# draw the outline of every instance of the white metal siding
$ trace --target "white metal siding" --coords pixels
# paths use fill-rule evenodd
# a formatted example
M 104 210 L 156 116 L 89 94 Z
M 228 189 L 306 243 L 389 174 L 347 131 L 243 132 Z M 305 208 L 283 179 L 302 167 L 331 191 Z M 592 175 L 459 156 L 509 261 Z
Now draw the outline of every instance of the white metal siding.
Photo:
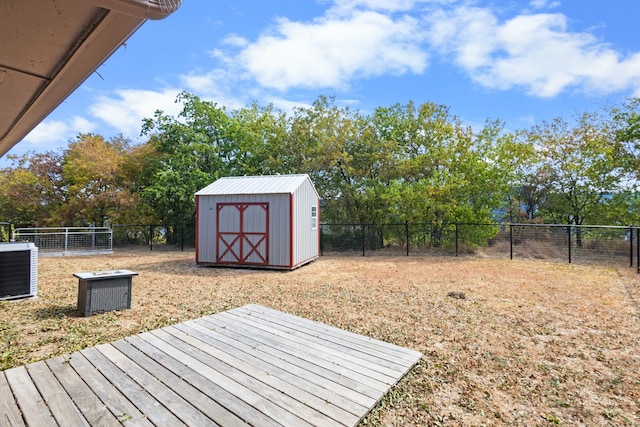
M 312 224 L 311 207 L 316 206 L 319 210 L 318 201 L 318 196 L 310 180 L 307 179 L 302 185 L 300 185 L 294 194 L 294 231 L 295 235 L 294 242 L 294 266 L 315 258 L 319 257 L 319 234 L 318 229 L 312 229 Z
M 274 194 L 269 196 L 274 200 L 273 207 L 270 213 L 270 260 L 269 264 L 275 266 L 284 266 L 288 267 L 290 263 L 291 249 L 290 244 L 291 238 L 291 233 L 290 226 L 291 222 L 289 204 L 290 194 Z
M 218 263 L 217 258 L 216 224 L 217 204 L 222 203 L 240 204 L 245 203 L 269 203 L 268 228 L 264 230 L 264 209 L 258 206 L 247 208 L 244 212 L 243 231 L 268 232 L 268 266 L 285 268 L 294 267 L 317 258 L 319 254 L 319 228 L 312 229 L 311 207 L 315 206 L 321 216 L 318 195 L 308 175 L 283 175 L 281 176 L 243 177 L 222 178 L 196 193 L 198 200 L 198 262 L 207 264 L 228 263 L 238 259 L 226 255 Z M 226 207 L 220 211 L 218 219 L 222 231 L 239 229 L 239 210 Z M 261 263 L 260 257 L 254 254 L 247 259 L 246 263 Z M 289 205 L 292 199 L 294 206 Z M 293 222 L 293 236 L 291 236 Z
M 269 255 L 268 266 L 283 267 L 289 266 L 290 253 L 289 236 L 290 218 L 289 207 L 289 194 L 267 194 L 265 195 L 227 195 L 209 196 L 199 195 L 198 236 L 198 262 L 205 263 L 216 263 L 217 254 L 216 249 L 216 216 L 218 203 L 250 203 L 265 202 L 269 203 L 269 224 L 267 229 L 269 236 Z M 258 222 L 262 220 L 258 210 L 248 209 L 245 213 L 244 229 L 249 230 L 262 230 L 261 226 Z M 221 212 L 219 220 L 222 228 L 224 223 L 225 229 L 229 229 L 235 222 L 237 226 L 239 219 L 236 210 L 224 208 Z M 258 262 L 258 256 L 248 259 L 248 261 Z M 223 261 L 229 259 L 225 257 Z
M 197 213 L 197 258 L 197 262 L 208 263 L 212 263 L 216 261 L 215 244 L 216 211 L 215 200 L 214 196 L 198 196 Z

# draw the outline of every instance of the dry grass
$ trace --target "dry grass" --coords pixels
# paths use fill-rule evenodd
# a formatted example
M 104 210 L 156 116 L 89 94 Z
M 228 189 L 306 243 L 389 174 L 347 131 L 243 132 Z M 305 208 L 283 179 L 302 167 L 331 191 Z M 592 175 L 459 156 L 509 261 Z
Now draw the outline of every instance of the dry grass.
M 0 303 L 0 370 L 250 303 L 261 304 L 420 351 L 425 357 L 380 403 L 362 423 L 369 425 L 438 425 L 465 426 L 498 425 L 543 426 L 547 425 L 624 426 L 640 425 L 640 321 L 639 316 L 640 278 L 633 270 L 516 260 L 399 257 L 353 258 L 325 257 L 294 272 L 258 271 L 196 267 L 193 253 L 141 252 L 118 252 L 114 256 L 40 259 L 39 299 Z M 123 268 L 140 273 L 134 280 L 132 309 L 81 318 L 76 313 L 77 283 L 72 272 Z

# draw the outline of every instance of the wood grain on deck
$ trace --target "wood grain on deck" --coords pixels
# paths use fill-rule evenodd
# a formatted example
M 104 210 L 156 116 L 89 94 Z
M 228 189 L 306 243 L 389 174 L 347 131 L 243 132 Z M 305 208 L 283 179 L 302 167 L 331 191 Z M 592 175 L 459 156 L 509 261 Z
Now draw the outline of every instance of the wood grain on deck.
M 0 425 L 15 426 L 240 426 L 355 426 L 377 403 L 421 358 L 418 352 L 257 305 L 248 305 L 239 308 L 141 334 L 67 355 L 0 372 Z

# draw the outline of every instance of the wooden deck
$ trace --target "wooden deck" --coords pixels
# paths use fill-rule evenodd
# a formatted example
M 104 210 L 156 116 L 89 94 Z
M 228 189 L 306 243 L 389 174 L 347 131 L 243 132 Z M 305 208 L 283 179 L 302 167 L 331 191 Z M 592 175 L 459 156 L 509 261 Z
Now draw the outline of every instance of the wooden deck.
M 248 305 L 239 308 L 134 336 L 67 355 L 0 372 L 0 425 L 33 426 L 224 426 L 252 425 L 257 426 L 355 426 L 376 404 L 420 359 L 420 353 L 257 305 Z

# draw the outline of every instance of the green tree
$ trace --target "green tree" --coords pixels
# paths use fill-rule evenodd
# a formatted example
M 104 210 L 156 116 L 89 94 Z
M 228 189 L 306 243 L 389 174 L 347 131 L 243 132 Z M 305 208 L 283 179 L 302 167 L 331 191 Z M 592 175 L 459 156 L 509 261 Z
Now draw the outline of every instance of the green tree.
M 493 212 L 502 206 L 513 177 L 517 156 L 515 156 L 517 146 L 511 136 L 503 133 L 503 124 L 490 121 L 476 134 L 472 128 L 463 125 L 459 118 L 452 116 L 446 106 L 426 103 L 416 108 L 412 102 L 406 105 L 397 105 L 389 109 L 378 109 L 376 114 L 386 116 L 385 120 L 376 120 L 384 125 L 379 131 L 385 138 L 397 141 L 393 156 L 397 161 L 389 162 L 395 174 L 394 178 L 402 184 L 403 207 L 399 210 L 405 212 L 404 220 L 427 222 L 443 227 L 452 222 L 486 222 L 492 219 Z
M 612 109 L 612 113 L 616 124 L 616 140 L 622 147 L 622 156 L 625 161 L 625 166 L 630 175 L 632 175 L 636 184 L 640 179 L 640 98 L 635 98 L 627 101 L 621 108 Z
M 613 203 L 619 199 L 611 196 L 624 193 L 631 182 L 621 151 L 622 147 L 616 140 L 616 127 L 609 114 L 583 113 L 573 125 L 560 118 L 534 126 L 529 133 L 529 139 L 539 152 L 540 158 L 539 170 L 544 171 L 549 188 L 545 201 L 541 206 L 541 212 L 547 219 L 559 223 L 581 225 L 585 223 L 599 224 L 604 219 L 602 215 L 604 205 L 610 209 L 615 209 Z
M 527 166 L 528 173 L 522 174 L 515 189 L 515 199 L 516 203 L 523 211 L 522 220 L 530 222 L 536 222 L 540 212 L 540 208 L 547 202 L 547 198 L 551 188 L 552 181 L 548 173 L 545 168 L 537 169 L 532 169 Z
M 398 197 L 392 169 L 397 162 L 396 141 L 381 134 L 378 129 L 384 125 L 375 122 L 386 120 L 382 115 L 369 116 L 345 107 L 336 106 L 334 98 L 320 97 L 310 108 L 297 108 L 292 119 L 287 146 L 290 153 L 288 164 L 297 165 L 295 171 L 310 174 L 324 202 L 323 220 L 331 222 L 360 223 L 381 223 L 393 221 L 395 217 L 392 211 Z
M 205 101 L 192 94 L 183 93 L 178 96 L 177 102 L 183 103 L 183 108 L 177 119 L 158 111 L 153 118 L 145 119 L 142 133 L 149 136 L 149 143 L 158 154 L 150 166 L 152 181 L 143 189 L 142 198 L 153 210 L 162 223 L 183 228 L 195 223 L 195 193 L 218 178 L 230 174 L 229 164 L 235 157 L 237 152 L 229 136 L 234 129 L 234 125 L 224 109 L 211 102 Z
M 285 161 L 289 156 L 289 146 L 285 149 L 282 145 L 283 141 L 287 141 L 287 118 L 285 113 L 276 110 L 272 105 L 261 107 L 254 103 L 249 107 L 232 111 L 229 115 L 230 122 L 227 135 L 230 143 L 229 148 L 230 152 L 226 160 L 228 173 L 233 176 L 247 175 L 249 176 L 296 172 L 292 165 L 286 165 Z

